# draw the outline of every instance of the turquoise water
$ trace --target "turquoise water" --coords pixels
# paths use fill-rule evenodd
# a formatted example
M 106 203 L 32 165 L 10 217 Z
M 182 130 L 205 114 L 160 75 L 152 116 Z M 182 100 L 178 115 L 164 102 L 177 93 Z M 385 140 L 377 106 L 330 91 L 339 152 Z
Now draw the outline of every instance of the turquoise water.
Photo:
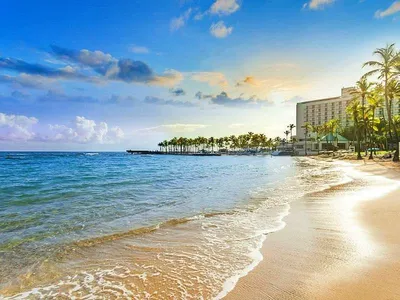
M 223 157 L 155 156 L 136 156 L 123 153 L 0 153 L 0 248 L 9 250 L 20 247 L 32 249 L 46 245 L 108 234 L 133 228 L 153 225 L 170 219 L 188 217 L 203 213 L 226 211 L 244 203 L 248 194 L 254 189 L 278 179 L 268 175 L 268 159 L 256 157 Z M 279 163 L 290 163 L 287 160 Z
M 182 293 L 182 286 L 193 286 L 192 274 L 185 275 L 187 264 L 198 270 L 196 282 L 208 285 L 199 295 L 192 291 L 194 297 L 216 295 L 224 283 L 258 259 L 254 251 L 258 250 L 266 233 L 277 230 L 283 226 L 282 218 L 288 211 L 288 203 L 298 196 L 298 186 L 307 184 L 307 172 L 311 172 L 310 167 L 288 157 L 277 158 L 250 156 L 197 157 L 183 156 L 144 156 L 119 153 L 4 153 L 0 154 L 0 276 L 0 287 L 10 296 L 10 288 L 17 284 L 19 292 L 52 283 L 51 288 L 43 289 L 40 295 L 65 289 L 38 275 L 38 283 L 33 283 L 31 274 L 55 272 L 49 277 L 75 279 L 67 284 L 75 288 L 63 296 L 72 297 L 76 289 L 82 294 L 82 282 L 88 282 L 87 274 L 101 282 L 106 279 L 119 286 L 121 275 L 115 275 L 115 265 L 133 275 L 123 292 L 127 298 L 142 296 L 156 290 L 155 295 L 162 295 L 162 291 L 157 291 L 158 279 L 169 283 L 177 281 L 176 292 Z M 153 274 L 160 274 L 148 288 L 132 279 L 143 274 L 143 269 L 155 267 L 158 271 Z M 171 281 L 170 274 L 171 258 L 165 258 L 166 248 L 171 255 L 179 256 L 181 271 L 176 281 Z M 104 297 L 97 286 L 93 286 L 84 292 Z M 210 265 L 226 262 L 213 270 Z M 29 284 L 24 282 L 24 277 L 29 277 Z M 183 255 L 188 261 L 182 264 Z M 321 171 L 320 165 L 312 167 Z M 16 283 L 17 277 L 22 279 Z

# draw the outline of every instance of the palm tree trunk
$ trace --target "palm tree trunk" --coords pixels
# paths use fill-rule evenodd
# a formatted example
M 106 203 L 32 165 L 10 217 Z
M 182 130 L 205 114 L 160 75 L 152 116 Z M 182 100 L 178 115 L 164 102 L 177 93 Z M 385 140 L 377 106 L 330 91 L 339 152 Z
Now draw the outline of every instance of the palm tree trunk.
M 388 114 L 389 124 L 389 132 L 391 132 L 391 128 L 393 128 L 394 132 L 395 140 L 396 143 L 395 148 L 396 150 L 393 159 L 393 161 L 399 161 L 399 141 L 398 136 L 397 129 L 394 123 L 393 122 L 391 108 L 391 103 L 389 102 L 388 93 L 388 76 L 389 75 L 385 74 L 385 102 Z
M 357 160 L 362 160 L 361 151 L 361 141 L 360 132 L 359 123 L 356 117 L 355 119 L 356 131 L 357 147 L 358 145 L 357 154 Z
M 364 145 L 366 144 L 367 136 L 367 127 L 365 115 L 365 95 L 362 95 L 362 114 L 364 129 Z
M 399 137 L 397 129 L 397 126 L 394 121 L 393 123 L 392 112 L 392 108 L 391 110 L 392 104 L 391 106 L 393 99 L 390 99 L 390 121 L 392 122 L 393 132 L 394 130 L 395 144 L 395 148 L 396 150 L 394 156 L 393 161 L 397 161 L 396 162 L 400 160 L 399 157 Z
M 372 121 L 373 122 L 372 125 L 372 130 L 371 128 L 372 134 L 370 131 L 370 154 L 369 159 L 372 160 L 373 160 L 373 152 L 372 147 L 373 149 L 373 144 L 372 137 L 374 129 L 375 117 L 375 110 L 373 110 Z

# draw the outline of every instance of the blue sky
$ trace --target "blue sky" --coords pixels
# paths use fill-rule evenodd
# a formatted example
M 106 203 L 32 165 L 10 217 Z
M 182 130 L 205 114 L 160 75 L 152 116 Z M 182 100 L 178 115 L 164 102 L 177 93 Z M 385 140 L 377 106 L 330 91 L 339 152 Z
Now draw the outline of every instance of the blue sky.
M 123 150 L 127 148 L 155 148 L 158 141 L 178 135 L 189 136 L 220 136 L 248 132 L 262 132 L 271 137 L 282 135 L 288 124 L 295 122 L 295 102 L 339 95 L 341 87 L 353 85 L 364 72 L 361 67 L 363 62 L 370 59 L 374 49 L 389 43 L 400 43 L 400 2 L 391 0 L 374 1 L 370 0 L 249 0 L 79 1 L 3 1 L 0 23 L 0 150 Z

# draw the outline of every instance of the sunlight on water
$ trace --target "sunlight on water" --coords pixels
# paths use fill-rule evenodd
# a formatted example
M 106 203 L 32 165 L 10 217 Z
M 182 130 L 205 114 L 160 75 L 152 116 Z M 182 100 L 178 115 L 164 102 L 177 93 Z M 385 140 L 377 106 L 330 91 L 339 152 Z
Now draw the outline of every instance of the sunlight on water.
M 343 170 L 320 162 L 303 159 L 258 157 L 135 157 L 122 154 L 102 153 L 93 155 L 69 154 L 27 154 L 22 159 L 26 164 L 12 162 L 5 166 L 12 180 L 5 182 L 3 178 L 0 219 L 3 224 L 0 240 L 2 263 L 0 293 L 17 299 L 26 297 L 91 298 L 113 297 L 130 299 L 201 298 L 221 298 L 231 290 L 239 279 L 253 269 L 262 259 L 260 249 L 268 234 L 282 229 L 285 225 L 283 219 L 289 212 L 290 202 L 298 200 L 307 193 L 322 191 L 346 181 L 342 174 Z M 353 233 L 355 243 L 362 244 Z M 355 224 L 347 224 L 353 229 Z

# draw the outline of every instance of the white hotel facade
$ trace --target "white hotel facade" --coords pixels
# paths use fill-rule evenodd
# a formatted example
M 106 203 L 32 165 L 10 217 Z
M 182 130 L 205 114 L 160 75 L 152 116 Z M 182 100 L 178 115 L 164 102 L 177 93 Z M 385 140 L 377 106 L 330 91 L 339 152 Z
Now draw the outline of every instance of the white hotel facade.
M 342 88 L 340 97 L 328 98 L 304 102 L 298 103 L 296 107 L 296 136 L 299 141 L 304 140 L 305 136 L 305 131 L 304 126 L 306 122 L 314 126 L 323 124 L 332 119 L 339 119 L 343 127 L 350 124 L 350 119 L 346 112 L 346 108 L 352 99 L 351 91 L 355 89 L 351 87 L 349 88 Z
M 354 96 L 350 93 L 355 89 L 352 86 L 347 88 L 342 88 L 340 96 L 336 97 L 316 100 L 298 103 L 296 109 L 296 138 L 300 141 L 305 140 L 305 131 L 304 126 L 307 122 L 312 125 L 322 125 L 328 121 L 334 119 L 340 120 L 341 126 L 345 127 L 351 124 L 351 118 L 347 115 L 346 110 L 347 105 L 348 105 Z M 400 114 L 400 103 L 393 103 L 392 112 L 395 116 Z M 384 116 L 387 117 L 386 108 L 383 107 L 376 110 L 376 117 Z

